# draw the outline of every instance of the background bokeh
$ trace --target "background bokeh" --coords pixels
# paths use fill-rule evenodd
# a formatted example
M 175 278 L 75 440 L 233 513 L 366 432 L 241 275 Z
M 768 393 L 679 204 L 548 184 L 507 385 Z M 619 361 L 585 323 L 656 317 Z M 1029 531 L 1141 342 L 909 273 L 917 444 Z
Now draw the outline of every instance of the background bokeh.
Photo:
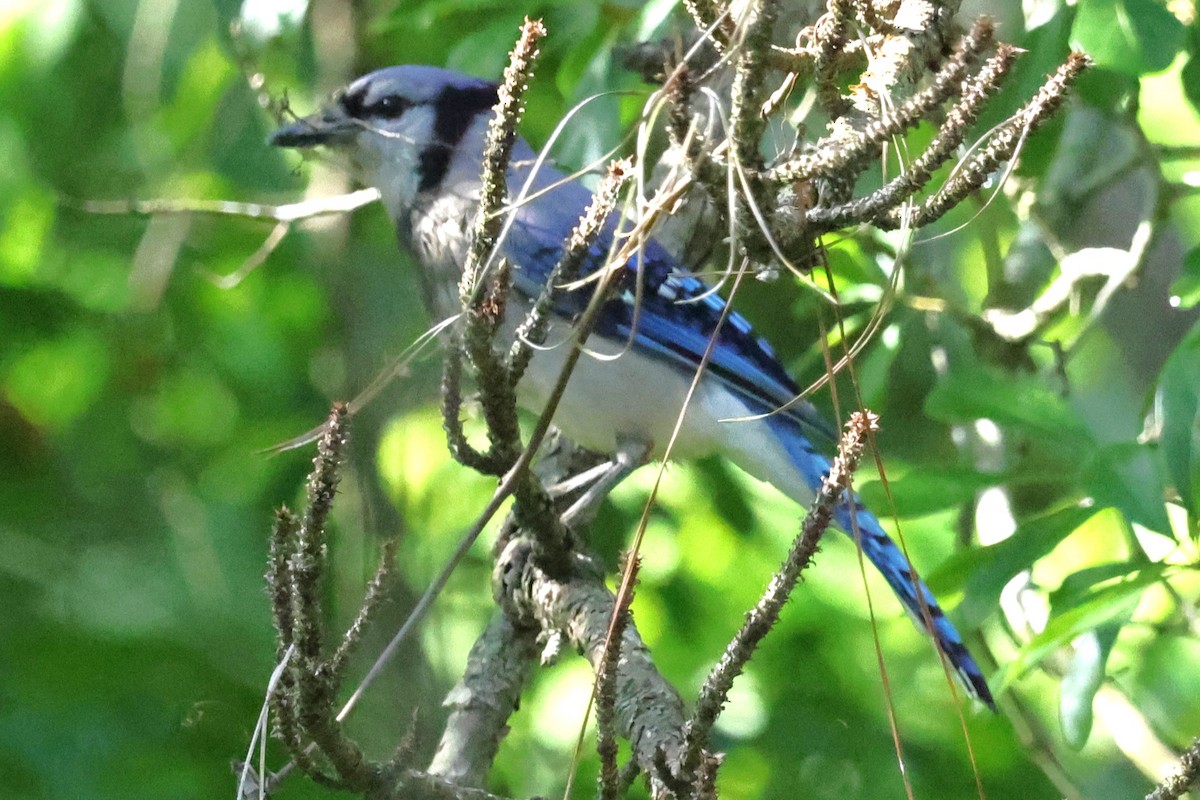
M 232 798 L 231 759 L 245 755 L 275 650 L 262 578 L 272 507 L 299 502 L 311 451 L 261 452 L 320 423 L 332 400 L 352 398 L 427 328 L 414 273 L 379 206 L 296 224 L 258 267 L 230 288 L 219 280 L 244 267 L 272 232 L 272 222 L 208 214 L 94 213 L 87 202 L 159 199 L 285 203 L 350 190 L 340 165 L 266 147 L 274 120 L 260 100 L 284 97 L 303 114 L 350 77 L 385 64 L 416 61 L 498 76 L 523 15 L 544 16 L 549 31 L 524 130 L 539 145 L 571 106 L 599 91 L 624 89 L 588 104 L 555 151 L 561 163 L 583 165 L 617 143 L 638 114 L 649 88 L 618 65 L 615 48 L 687 26 L 672 1 L 381 0 L 0 0 L 0 795 L 12 798 Z M 986 3 L 1004 38 L 1029 51 L 979 130 L 1009 114 L 1075 45 L 1097 59 L 1066 114 L 1032 139 L 1007 185 L 969 202 L 908 250 L 894 309 L 839 390 L 883 415 L 880 449 L 896 512 L 877 478 L 861 477 L 863 495 L 893 526 L 994 677 L 1001 714 L 961 707 L 982 784 L 991 798 L 1140 797 L 1200 730 L 1200 557 L 1198 550 L 1200 343 L 1193 306 L 1200 298 L 1200 37 L 1194 2 L 1140 0 Z M 894 703 L 907 774 L 918 799 L 976 796 L 963 723 L 934 653 L 871 574 L 872 618 L 854 547 L 832 539 L 738 687 L 715 744 L 729 753 L 720 784 L 727 798 L 896 796 L 904 790 L 886 707 Z M 436 409 L 437 356 L 430 350 L 355 419 L 351 463 L 336 508 L 328 598 L 334 628 L 351 620 L 385 537 L 400 537 L 400 580 L 359 657 L 361 675 L 491 493 L 489 483 L 449 462 Z M 664 673 L 690 697 L 797 532 L 797 508 L 716 459 L 671 466 L 647 533 L 635 618 Z M 353 716 L 349 731 L 374 755 L 388 755 L 415 715 L 424 749 L 437 739 L 443 698 L 491 612 L 488 541 L 479 543 L 430 619 Z M 561 793 L 592 674 L 570 656 L 538 675 L 503 748 L 491 788 L 512 796 Z M 822 375 L 818 299 L 784 279 L 745 287 L 736 301 L 804 383 Z M 866 231 L 828 241 L 848 335 L 862 332 L 893 271 L 898 239 Z M 592 540 L 611 566 L 633 530 L 654 474 L 646 469 L 618 489 L 599 517 Z M 1029 320 L 1016 314 L 1061 289 L 1067 294 L 1021 339 L 1002 335 Z M 327 791 L 293 778 L 283 797 L 329 797 Z M 590 793 L 595 759 L 585 758 L 576 792 Z M 875 653 L 876 635 L 888 669 L 886 695 Z M 827 390 L 814 400 L 833 415 Z

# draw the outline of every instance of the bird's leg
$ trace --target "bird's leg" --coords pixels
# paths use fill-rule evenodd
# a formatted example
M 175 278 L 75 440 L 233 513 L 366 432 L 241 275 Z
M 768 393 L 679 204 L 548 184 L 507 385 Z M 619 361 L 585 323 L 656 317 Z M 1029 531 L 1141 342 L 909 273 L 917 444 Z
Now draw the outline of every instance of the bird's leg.
M 574 528 L 591 521 L 599 507 L 600 503 L 615 486 L 632 472 L 649 461 L 651 445 L 643 440 L 619 438 L 617 449 L 612 459 L 548 488 L 549 493 L 553 496 L 561 496 L 590 483 L 586 490 L 561 516 L 563 523 Z
M 553 498 L 563 497 L 584 488 L 612 470 L 616 459 L 609 459 L 601 463 L 546 487 L 547 493 Z

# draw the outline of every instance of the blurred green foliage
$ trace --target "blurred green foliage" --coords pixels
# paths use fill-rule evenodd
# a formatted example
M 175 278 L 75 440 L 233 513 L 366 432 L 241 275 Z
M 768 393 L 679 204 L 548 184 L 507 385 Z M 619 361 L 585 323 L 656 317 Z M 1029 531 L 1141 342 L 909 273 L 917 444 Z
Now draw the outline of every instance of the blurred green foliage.
M 321 421 L 331 400 L 351 398 L 426 328 L 414 274 L 379 207 L 296 225 L 260 267 L 231 289 L 212 280 L 241 268 L 270 233 L 270 223 L 233 217 L 86 213 L 82 201 L 140 198 L 285 202 L 349 189 L 336 164 L 304 164 L 263 144 L 274 122 L 256 101 L 267 92 L 304 112 L 352 74 L 400 61 L 442 64 L 483 75 L 498 75 L 522 15 L 543 15 L 550 31 L 525 130 L 540 144 L 570 107 L 598 91 L 625 90 L 590 103 L 555 153 L 565 164 L 586 164 L 622 139 L 648 90 L 616 64 L 614 48 L 682 25 L 673 2 L 325 1 L 20 0 L 0 5 L 0 536 L 0 795 L 13 798 L 232 797 L 230 759 L 244 755 L 275 653 L 261 578 L 272 506 L 298 502 L 310 453 L 261 454 Z M 964 205 L 936 231 L 920 231 L 887 325 L 839 382 L 842 404 L 856 391 L 883 419 L 880 456 L 890 485 L 862 478 L 864 497 L 901 528 L 909 550 L 1005 689 L 1000 716 L 964 709 L 977 768 L 991 798 L 1138 796 L 1200 728 L 1200 583 L 1197 524 L 1200 483 L 1200 328 L 1193 327 L 1200 280 L 1200 35 L 1193 4 L 1135 0 L 1049 2 L 993 4 L 1003 38 L 1030 51 L 991 111 L 995 123 L 1028 96 L 1071 46 L 1085 47 L 1098 62 L 1068 114 L 1030 141 L 1006 191 Z M 882 651 L 909 779 L 918 798 L 975 796 L 975 781 L 960 719 L 933 650 L 901 616 L 875 574 L 863 580 L 854 548 L 831 541 L 738 689 L 715 744 L 729 753 L 721 784 L 727 797 L 870 797 L 903 791 L 875 649 Z M 665 675 L 692 694 L 797 531 L 797 508 L 727 465 L 713 460 L 672 467 L 648 529 L 635 618 Z M 401 584 L 364 647 L 361 671 L 439 568 L 491 488 L 448 461 L 434 404 L 438 363 L 430 352 L 355 419 L 352 465 L 337 506 L 329 600 L 338 624 L 351 619 L 384 537 L 401 536 Z M 417 707 L 427 748 L 440 726 L 439 704 L 491 610 L 488 545 L 481 542 L 422 631 L 368 697 L 349 728 L 371 753 L 387 754 Z M 542 672 L 515 718 L 494 777 L 494 790 L 516 796 L 561 791 L 591 678 L 585 665 L 572 659 Z M 746 287 L 737 302 L 804 382 L 823 374 L 819 301 L 788 281 Z M 861 334 L 890 277 L 897 240 L 867 232 L 828 244 L 848 336 Z M 599 517 L 592 540 L 611 565 L 636 524 L 653 476 L 644 470 L 618 489 Z M 1058 281 L 1099 265 L 1028 340 L 1005 340 L 991 310 L 1024 310 Z M 1120 276 L 1136 231 L 1152 236 L 1135 275 Z M 327 792 L 293 779 L 285 797 L 327 797 Z

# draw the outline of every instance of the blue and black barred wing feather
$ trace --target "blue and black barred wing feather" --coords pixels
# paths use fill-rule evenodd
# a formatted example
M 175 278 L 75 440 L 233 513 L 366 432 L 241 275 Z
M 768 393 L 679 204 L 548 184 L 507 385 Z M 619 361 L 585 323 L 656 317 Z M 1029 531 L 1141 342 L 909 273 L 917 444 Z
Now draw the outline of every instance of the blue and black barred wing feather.
M 685 269 L 658 244 L 650 240 L 624 266 L 613 297 L 606 304 L 596 324 L 595 333 L 665 357 L 665 361 L 692 375 L 717 332 L 707 367 L 709 375 L 718 378 L 759 413 L 780 412 L 800 425 L 808 435 L 831 444 L 837 441 L 837 433 L 809 402 L 796 399 L 801 391 L 776 358 L 769 345 L 755 335 L 748 321 L 734 311 L 719 325 L 726 303 L 705 284 Z M 516 288 L 525 295 L 537 296 L 561 254 L 561 231 L 568 230 L 579 215 L 568 212 L 576 208 L 580 214 L 591 194 L 581 189 L 582 197 L 563 190 L 579 187 L 560 187 L 552 193 L 556 205 L 547 211 L 545 201 L 519 216 L 504 244 L 504 253 L 517 267 L 513 273 Z M 587 307 L 595 283 L 585 283 L 576 290 L 559 292 L 555 299 L 555 312 L 562 316 L 575 317 Z M 611 225 L 591 248 L 580 274 L 588 277 L 607 264 L 612 246 Z
M 616 341 L 628 341 L 636 349 L 659 356 L 665 362 L 692 376 L 708 351 L 707 376 L 718 379 L 745 402 L 753 413 L 770 414 L 794 399 L 800 391 L 764 341 L 755 336 L 748 322 L 734 311 L 724 315 L 726 302 L 675 261 L 662 247 L 651 241 L 624 266 L 615 297 L 606 302 L 594 332 Z M 914 574 L 906 556 L 852 492 L 833 510 L 837 526 L 858 541 L 865 556 L 880 572 L 915 622 L 932 636 L 969 693 L 996 708 L 982 672 L 929 589 Z M 505 255 L 520 267 L 513 274 L 517 289 L 529 295 L 537 295 L 562 252 L 553 231 L 569 230 L 587 202 L 588 193 L 579 186 L 579 198 L 520 216 L 505 245 Z M 836 442 L 836 434 L 809 403 L 801 401 L 767 417 L 767 422 L 807 485 L 815 494 L 830 469 L 830 460 L 814 448 L 811 438 Z M 568 318 L 580 314 L 590 301 L 590 283 L 582 290 L 559 292 L 555 302 L 555 312 Z M 585 275 L 605 266 L 611 246 L 611 232 L 596 243 L 583 270 Z

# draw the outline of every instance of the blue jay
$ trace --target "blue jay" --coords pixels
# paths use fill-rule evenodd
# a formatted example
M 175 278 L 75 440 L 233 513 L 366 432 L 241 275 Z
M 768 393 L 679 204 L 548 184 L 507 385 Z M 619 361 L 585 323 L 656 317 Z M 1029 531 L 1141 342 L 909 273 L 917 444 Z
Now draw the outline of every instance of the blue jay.
M 672 457 L 691 458 L 718 452 L 803 505 L 810 503 L 831 463 L 810 441 L 810 436 L 832 442 L 836 434 L 808 402 L 793 403 L 784 411 L 750 421 L 722 421 L 766 414 L 790 403 L 800 393 L 797 385 L 743 317 L 733 312 L 718 326 L 725 302 L 657 243 L 648 240 L 640 256 L 624 266 L 631 279 L 640 268 L 641 295 L 636 306 L 632 289 L 604 305 L 588 345 L 602 356 L 580 360 L 557 409 L 554 423 L 581 446 L 614 454 L 629 442 L 640 442 L 651 456 L 662 456 L 705 350 L 715 336 L 709 361 L 672 451 Z M 352 82 L 319 112 L 278 129 L 269 141 L 276 146 L 302 148 L 322 145 L 348 156 L 361 181 L 378 189 L 402 242 L 422 262 L 427 305 L 439 319 L 460 311 L 457 288 L 477 207 L 485 132 L 498 97 L 496 84 L 447 70 L 425 66 L 397 66 L 373 72 Z M 513 265 L 513 293 L 528 303 L 540 293 L 569 233 L 592 198 L 589 190 L 545 165 L 532 174 L 531 201 L 518 207 L 500 253 Z M 835 523 L 844 531 L 857 530 L 863 553 L 880 571 L 916 622 L 934 637 L 968 692 L 994 709 L 994 703 L 980 669 L 928 588 L 914 577 L 906 557 L 856 496 L 849 495 L 835 511 Z M 560 374 L 567 347 L 540 349 L 517 390 L 521 404 L 537 412 L 543 409 Z M 562 293 L 554 308 L 561 332 L 589 302 L 592 285 Z M 535 153 L 520 139 L 513 150 L 509 187 L 521 187 L 530 177 Z M 589 269 L 601 268 L 613 233 L 608 230 Z

